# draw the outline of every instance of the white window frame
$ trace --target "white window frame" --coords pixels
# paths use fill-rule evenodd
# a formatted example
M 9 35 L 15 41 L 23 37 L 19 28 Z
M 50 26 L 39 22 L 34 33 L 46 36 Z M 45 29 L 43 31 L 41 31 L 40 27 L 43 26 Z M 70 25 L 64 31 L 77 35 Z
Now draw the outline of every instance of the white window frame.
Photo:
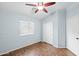
M 20 21 L 20 35 L 22 36 L 26 35 L 30 35 L 34 34 L 34 22 L 30 21 Z

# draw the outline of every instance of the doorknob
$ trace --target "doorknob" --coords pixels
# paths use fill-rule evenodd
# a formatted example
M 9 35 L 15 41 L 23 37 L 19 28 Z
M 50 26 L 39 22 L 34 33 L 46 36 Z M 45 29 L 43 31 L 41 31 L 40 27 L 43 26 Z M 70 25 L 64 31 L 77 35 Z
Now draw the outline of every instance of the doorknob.
M 75 38 L 78 40 L 79 40 L 79 38 Z

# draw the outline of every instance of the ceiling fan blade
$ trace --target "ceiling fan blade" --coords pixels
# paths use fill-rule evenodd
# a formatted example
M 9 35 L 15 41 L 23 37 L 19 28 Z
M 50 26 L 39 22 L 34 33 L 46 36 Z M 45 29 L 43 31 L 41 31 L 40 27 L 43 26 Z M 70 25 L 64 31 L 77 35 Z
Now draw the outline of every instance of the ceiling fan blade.
M 49 12 L 44 8 L 43 11 L 47 13 Z
M 49 3 L 45 3 L 44 6 L 47 7 L 55 4 L 55 2 L 47 2 Z
M 33 6 L 37 6 L 34 4 L 26 4 L 24 5 Z
M 40 10 L 38 9 L 34 12 L 36 13 Z

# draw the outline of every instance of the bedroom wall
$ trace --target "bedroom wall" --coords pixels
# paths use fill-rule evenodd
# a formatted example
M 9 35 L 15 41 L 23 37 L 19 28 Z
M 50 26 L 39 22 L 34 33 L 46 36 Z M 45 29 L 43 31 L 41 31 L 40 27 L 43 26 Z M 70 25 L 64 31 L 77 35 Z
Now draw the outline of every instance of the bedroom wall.
M 58 48 L 66 48 L 66 10 L 64 9 L 56 9 L 56 11 L 52 14 L 47 17 L 43 20 L 43 29 L 44 27 L 43 32 L 43 40 L 48 43 L 49 43 Z M 49 30 L 50 25 L 51 27 Z M 52 24 L 49 24 L 50 23 Z M 47 24 L 47 25 L 46 26 L 46 24 Z M 51 38 L 50 39 L 50 37 L 51 37 Z
M 10 11 L 6 11 L 0 10 L 0 54 L 2 54 L 16 49 L 19 48 L 30 45 L 31 44 L 36 43 L 41 41 L 41 31 L 40 28 L 41 30 L 40 20 L 34 19 L 30 17 L 29 17 L 26 15 L 24 15 L 16 13 Z M 35 26 L 34 30 L 34 34 L 27 35 L 23 36 L 20 36 L 19 29 L 19 21 L 27 21 L 25 22 L 29 21 L 33 22 Z
M 57 12 L 58 25 L 58 47 L 61 48 L 66 48 L 66 9 L 64 8 L 60 8 L 62 9 L 58 9 Z

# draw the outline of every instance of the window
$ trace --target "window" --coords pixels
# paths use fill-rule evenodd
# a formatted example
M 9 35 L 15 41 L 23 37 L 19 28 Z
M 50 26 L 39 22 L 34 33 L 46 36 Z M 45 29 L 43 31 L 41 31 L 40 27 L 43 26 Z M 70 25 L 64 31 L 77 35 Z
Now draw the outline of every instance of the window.
M 20 35 L 22 36 L 27 35 L 34 34 L 34 23 L 31 21 L 20 21 Z

